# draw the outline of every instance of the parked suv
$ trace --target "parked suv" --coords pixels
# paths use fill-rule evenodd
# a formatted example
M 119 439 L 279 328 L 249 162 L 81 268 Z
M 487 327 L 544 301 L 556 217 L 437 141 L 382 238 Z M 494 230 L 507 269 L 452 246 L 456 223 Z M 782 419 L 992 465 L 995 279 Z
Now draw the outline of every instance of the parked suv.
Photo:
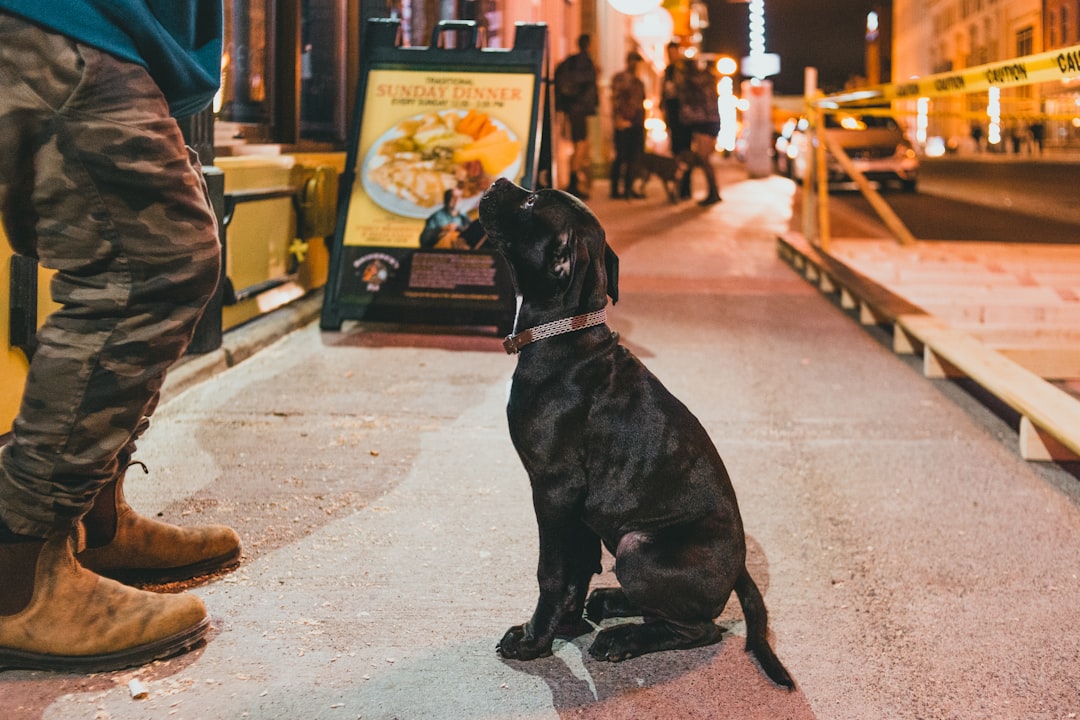
M 855 165 L 869 180 L 881 183 L 898 183 L 905 192 L 915 192 L 917 185 L 919 159 L 913 147 L 905 137 L 897 121 L 889 116 L 848 112 L 830 112 L 825 114 L 825 130 L 828 136 L 836 140 L 849 156 Z M 813 152 L 812 137 L 806 118 L 786 122 L 776 144 L 775 160 L 778 172 L 801 183 L 809 172 L 809 154 Z M 851 180 L 832 155 L 827 154 L 828 175 L 830 182 L 847 182 Z

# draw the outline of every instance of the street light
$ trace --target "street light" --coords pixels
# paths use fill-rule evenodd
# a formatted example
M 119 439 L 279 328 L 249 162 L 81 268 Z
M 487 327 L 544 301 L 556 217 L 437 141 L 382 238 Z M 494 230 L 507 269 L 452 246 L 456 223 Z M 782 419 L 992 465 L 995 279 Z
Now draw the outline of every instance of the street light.
M 729 152 L 735 149 L 737 134 L 737 104 L 738 100 L 735 96 L 732 76 L 738 69 L 737 64 L 734 59 L 726 56 L 721 56 L 716 61 L 715 66 L 718 73 L 722 76 L 717 84 L 718 98 L 718 107 L 721 123 L 717 143 L 720 149 Z
M 732 57 L 722 56 L 716 60 L 716 68 L 719 74 L 729 76 L 734 75 L 737 70 L 737 63 Z
M 748 106 L 744 114 L 744 132 L 748 134 L 745 165 L 751 178 L 767 177 L 771 172 L 769 152 L 773 134 L 772 113 L 772 84 L 767 78 L 780 72 L 780 57 L 774 53 L 765 53 L 765 27 L 764 0 L 749 0 L 749 55 L 742 60 L 742 74 L 750 79 L 743 82 L 742 95 Z
M 742 60 L 743 75 L 759 80 L 780 73 L 780 60 L 778 55 L 765 52 L 765 7 L 764 0 L 749 0 L 749 55 Z
M 867 14 L 865 35 L 866 47 L 866 61 L 867 84 L 872 87 L 880 84 L 881 68 L 879 37 L 879 17 L 877 11 L 871 11 Z

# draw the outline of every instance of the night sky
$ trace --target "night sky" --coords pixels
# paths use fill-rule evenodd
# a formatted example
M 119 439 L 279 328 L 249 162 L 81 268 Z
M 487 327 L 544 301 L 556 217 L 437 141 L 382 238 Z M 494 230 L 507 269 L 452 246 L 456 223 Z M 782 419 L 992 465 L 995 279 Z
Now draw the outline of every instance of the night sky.
M 876 8 L 883 22 L 887 24 L 892 0 L 765 0 L 766 26 L 766 52 L 780 54 L 781 74 L 772 78 L 775 94 L 802 94 L 804 89 L 804 66 L 815 66 L 818 70 L 818 85 L 825 93 L 841 90 L 850 77 L 865 74 L 865 58 L 864 41 L 866 13 Z M 710 26 L 704 31 L 703 50 L 731 55 L 739 59 L 748 53 L 748 19 L 746 3 L 731 3 L 726 0 L 705 0 L 709 10 Z M 882 56 L 883 63 L 882 82 L 888 82 L 888 50 L 883 47 Z

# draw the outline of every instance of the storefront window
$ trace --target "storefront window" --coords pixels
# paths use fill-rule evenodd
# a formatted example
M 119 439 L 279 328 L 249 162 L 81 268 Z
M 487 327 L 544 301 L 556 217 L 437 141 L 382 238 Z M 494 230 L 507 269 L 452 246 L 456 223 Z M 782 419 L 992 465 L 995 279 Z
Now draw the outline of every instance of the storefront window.
M 347 15 L 346 0 L 301 0 L 295 3 L 276 0 L 225 0 L 225 33 L 222 63 L 222 89 L 215 104 L 218 144 L 283 142 L 290 144 L 307 141 L 340 144 L 345 139 L 347 93 L 345 88 Z
M 345 0 L 304 0 L 302 7 L 300 62 L 301 97 L 300 102 L 300 138 L 307 140 L 333 142 L 343 141 L 345 134 L 345 30 L 347 25 Z
M 270 62 L 270 0 L 225 0 L 225 33 L 222 63 L 222 88 L 214 107 L 218 120 L 229 123 L 268 125 L 270 121 L 270 101 L 273 89 Z
M 341 146 L 346 140 L 352 88 L 347 86 L 356 69 L 346 67 L 359 50 L 348 45 L 363 35 L 356 27 L 370 17 L 392 17 L 401 20 L 404 44 L 423 47 L 431 43 L 433 30 L 440 19 L 474 19 L 481 28 L 480 39 L 487 47 L 502 47 L 507 38 L 502 37 L 503 0 L 361 0 L 359 7 L 354 0 L 224 0 L 225 35 L 222 62 L 222 88 L 214 103 L 215 145 L 223 150 L 225 146 L 255 143 L 306 144 Z M 446 33 L 442 39 L 449 48 L 459 41 L 456 33 Z

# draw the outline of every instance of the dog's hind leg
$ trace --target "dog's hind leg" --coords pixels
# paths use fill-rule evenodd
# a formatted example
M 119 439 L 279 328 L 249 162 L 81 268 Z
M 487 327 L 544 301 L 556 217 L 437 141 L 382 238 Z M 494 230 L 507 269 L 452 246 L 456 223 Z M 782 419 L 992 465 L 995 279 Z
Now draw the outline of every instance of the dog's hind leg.
M 675 620 L 682 622 L 713 619 L 721 613 L 745 564 L 745 545 L 743 535 L 732 531 L 730 517 L 718 512 L 689 522 L 647 532 L 631 532 L 621 537 L 615 552 L 615 575 L 629 602 L 641 608 L 641 615 Z
M 726 604 L 745 557 L 745 547 L 725 531 L 725 520 L 719 515 L 710 515 L 692 522 L 651 532 L 631 532 L 621 538 L 616 551 L 615 573 L 623 589 L 591 596 L 586 611 L 593 622 L 606 612 L 606 617 L 642 615 L 646 621 L 640 624 L 625 624 L 601 631 L 589 652 L 598 659 L 614 661 L 658 651 L 702 646 L 719 641 L 722 632 L 713 621 Z
M 589 596 L 585 606 L 585 616 L 590 622 L 598 623 L 607 618 L 640 617 L 644 614 L 641 607 L 629 599 L 621 587 L 595 588 Z
M 664 619 L 651 619 L 641 623 L 629 623 L 606 629 L 600 632 L 589 649 L 590 655 L 599 660 L 616 662 L 652 652 L 699 647 L 719 642 L 722 636 L 722 630 L 711 621 L 693 622 L 680 622 Z

